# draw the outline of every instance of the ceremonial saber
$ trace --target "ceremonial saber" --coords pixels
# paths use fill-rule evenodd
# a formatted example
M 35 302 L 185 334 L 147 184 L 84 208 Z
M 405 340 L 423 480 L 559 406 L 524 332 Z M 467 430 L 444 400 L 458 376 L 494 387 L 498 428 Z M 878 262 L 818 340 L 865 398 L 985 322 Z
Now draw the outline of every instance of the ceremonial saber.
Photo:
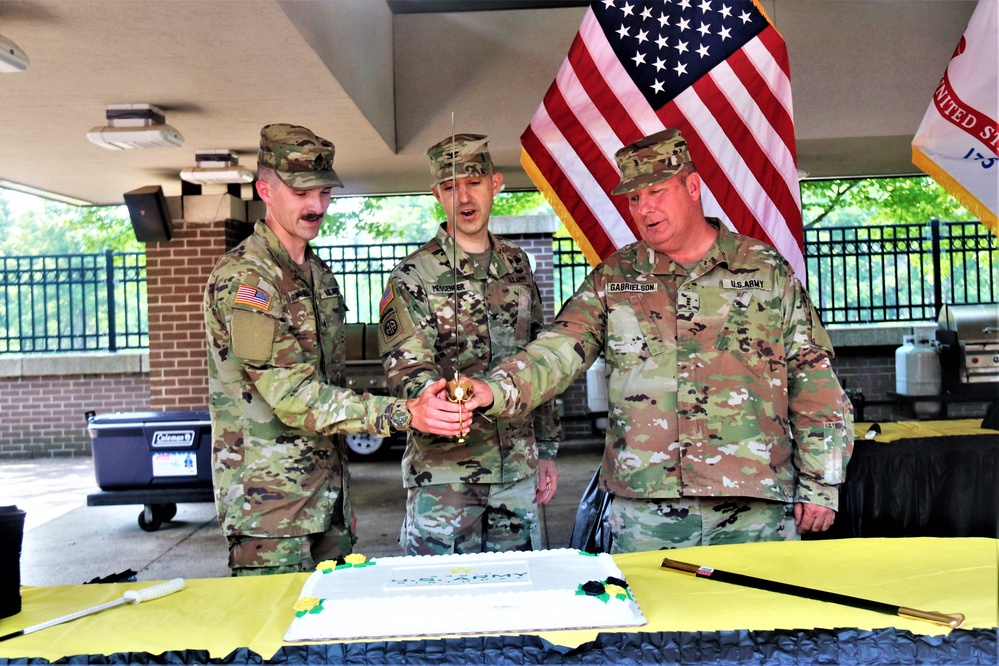
M 20 630 L 0 637 L 0 641 L 2 641 L 38 631 L 112 608 L 126 603 L 135 604 L 169 595 L 184 588 L 186 583 L 181 577 L 167 582 L 140 590 L 127 590 L 120 599 L 86 609 L 45 622 L 25 628 Z
M 959 628 L 963 623 L 966 617 L 961 613 L 947 614 L 931 611 L 924 611 L 831 592 L 734 573 L 673 560 L 667 558 L 662 561 L 661 567 L 694 575 L 700 577 L 752 588 L 853 607 L 891 615 L 943 624 L 952 628 Z

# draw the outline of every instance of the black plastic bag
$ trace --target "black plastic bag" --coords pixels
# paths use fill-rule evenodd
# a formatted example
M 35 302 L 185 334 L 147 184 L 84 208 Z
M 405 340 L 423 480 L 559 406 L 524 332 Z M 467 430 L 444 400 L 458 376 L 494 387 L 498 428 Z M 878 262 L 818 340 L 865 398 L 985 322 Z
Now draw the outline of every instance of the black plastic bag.
M 590 553 L 610 552 L 611 544 L 610 528 L 607 524 L 607 514 L 611 502 L 612 496 L 599 488 L 599 478 L 602 467 L 598 466 L 590 482 L 584 492 L 580 500 L 570 540 L 570 547 Z

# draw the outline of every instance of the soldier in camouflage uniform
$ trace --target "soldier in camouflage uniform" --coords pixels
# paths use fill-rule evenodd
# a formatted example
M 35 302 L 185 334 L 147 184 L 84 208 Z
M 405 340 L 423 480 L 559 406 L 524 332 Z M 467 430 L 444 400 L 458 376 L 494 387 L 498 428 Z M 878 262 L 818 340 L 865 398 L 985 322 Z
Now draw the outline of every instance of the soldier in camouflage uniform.
M 382 396 L 360 395 L 341 387 L 344 369 L 344 303 L 337 280 L 307 244 L 319 232 L 333 188 L 342 186 L 332 166 L 334 145 L 303 127 L 277 123 L 262 128 L 256 189 L 267 206 L 266 218 L 256 224 L 253 234 L 219 260 L 209 279 L 204 296 L 213 441 L 213 476 L 219 520 L 229 546 L 229 564 L 235 576 L 312 570 L 314 562 L 350 554 L 354 540 L 344 442 L 336 433 L 369 433 L 381 436 L 413 426 L 454 436 L 468 430 L 468 422 L 460 422 L 456 406 L 432 394 L 443 390 L 444 380 L 418 399 L 402 400 Z
M 832 347 L 805 290 L 784 259 L 768 244 L 734 233 L 702 212 L 700 181 L 679 130 L 662 131 L 621 149 L 615 156 L 623 177 L 612 194 L 625 194 L 643 240 L 621 248 L 591 272 L 548 330 L 522 352 L 493 369 L 488 383 L 473 381 L 472 407 L 492 405 L 486 415 L 511 417 L 562 391 L 603 353 L 608 381 L 609 415 L 599 486 L 613 496 L 607 519 L 616 552 L 763 540 L 798 539 L 800 533 L 826 531 L 834 520 L 839 488 L 853 446 L 852 409 L 831 368 Z
M 503 359 L 521 349 L 542 330 L 543 307 L 526 254 L 517 246 L 487 231 L 493 199 L 502 185 L 502 174 L 494 172 L 485 135 L 461 134 L 444 140 L 429 149 L 433 192 L 448 217 L 433 239 L 403 261 L 394 270 L 381 304 L 380 346 L 390 388 L 396 395 L 407 397 L 419 394 L 427 384 L 441 377 L 454 379 L 456 369 L 463 374 L 484 374 Z M 538 503 L 546 503 L 556 491 L 558 475 L 554 460 L 560 428 L 553 402 L 548 400 L 532 414 L 493 421 L 477 420 L 463 441 L 410 431 L 403 460 L 404 485 L 408 489 L 407 513 L 399 538 L 407 554 L 413 555 L 535 549 L 541 547 Z

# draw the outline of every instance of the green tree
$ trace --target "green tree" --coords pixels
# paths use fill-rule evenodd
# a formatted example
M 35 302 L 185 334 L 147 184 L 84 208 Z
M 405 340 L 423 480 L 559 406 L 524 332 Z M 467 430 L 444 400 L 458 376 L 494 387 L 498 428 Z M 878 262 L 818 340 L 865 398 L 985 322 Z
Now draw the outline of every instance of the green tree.
M 0 189 L 0 255 L 28 255 L 82 253 L 95 253 L 110 249 L 122 252 L 142 251 L 144 246 L 136 241 L 126 208 L 122 206 L 103 206 L 79 207 Z
M 348 197 L 333 199 L 321 234 L 327 239 L 381 242 L 421 242 L 433 236 L 437 227 L 444 221 L 444 212 L 430 193 L 418 195 L 403 195 L 364 197 Z M 551 214 L 551 210 L 540 193 L 534 192 L 503 192 L 495 198 L 492 212 L 493 216 Z
M 801 185 L 804 227 L 843 226 L 863 226 L 867 224 L 920 223 L 935 218 L 946 221 L 969 221 L 975 219 L 968 210 L 938 184 L 928 177 L 803 181 Z

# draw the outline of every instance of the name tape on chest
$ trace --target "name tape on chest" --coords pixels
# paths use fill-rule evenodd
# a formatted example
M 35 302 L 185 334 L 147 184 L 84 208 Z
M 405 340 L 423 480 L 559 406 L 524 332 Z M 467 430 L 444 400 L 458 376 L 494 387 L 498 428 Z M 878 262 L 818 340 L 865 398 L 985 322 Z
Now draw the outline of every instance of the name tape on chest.
M 721 284 L 722 288 L 729 289 L 746 289 L 769 290 L 771 287 L 771 281 L 763 279 L 722 279 Z
M 286 295 L 287 303 L 294 303 L 311 298 L 311 293 L 309 289 L 305 288 L 302 288 L 293 290 Z M 336 298 L 340 297 L 340 291 L 339 287 L 329 287 L 318 290 L 315 295 L 318 300 L 323 300 L 331 298 Z
M 456 285 L 430 285 L 431 292 L 437 294 L 452 294 L 456 291 L 460 293 L 468 290 L 468 286 L 467 283 L 460 283 Z
M 618 282 L 614 283 L 608 283 L 607 290 L 610 293 L 619 293 L 623 292 L 636 293 L 640 293 L 657 292 L 659 287 L 659 283 L 635 282 Z

